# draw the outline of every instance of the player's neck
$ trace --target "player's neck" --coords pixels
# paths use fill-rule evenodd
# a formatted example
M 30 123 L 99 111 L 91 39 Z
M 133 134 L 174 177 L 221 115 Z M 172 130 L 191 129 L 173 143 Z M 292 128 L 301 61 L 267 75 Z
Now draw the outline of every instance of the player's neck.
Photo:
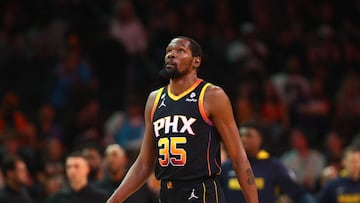
M 190 75 L 188 76 L 176 79 L 171 79 L 169 84 L 171 93 L 175 95 L 179 95 L 180 94 L 192 86 L 199 78 L 195 75 Z

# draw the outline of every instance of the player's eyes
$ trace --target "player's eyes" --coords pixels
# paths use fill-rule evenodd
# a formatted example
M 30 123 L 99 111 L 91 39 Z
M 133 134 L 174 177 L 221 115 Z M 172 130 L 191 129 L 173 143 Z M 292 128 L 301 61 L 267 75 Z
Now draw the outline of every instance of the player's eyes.
M 186 50 L 182 48 L 177 48 L 179 49 L 168 49 L 166 50 L 166 54 L 169 54 L 174 51 L 177 53 L 181 53 L 181 54 L 186 52 Z

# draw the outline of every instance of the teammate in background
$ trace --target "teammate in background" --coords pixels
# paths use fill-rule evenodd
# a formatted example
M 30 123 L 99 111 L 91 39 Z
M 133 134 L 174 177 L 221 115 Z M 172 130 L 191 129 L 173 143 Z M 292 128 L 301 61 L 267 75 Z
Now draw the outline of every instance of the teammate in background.
M 102 203 L 106 201 L 107 197 L 106 193 L 90 185 L 88 181 L 88 175 L 90 172 L 90 167 L 85 156 L 80 152 L 74 152 L 66 158 L 66 173 L 69 183 L 69 187 L 61 190 L 53 195 L 49 197 L 47 203 L 77 203 L 81 202 L 92 203 Z
M 342 160 L 343 165 L 344 169 L 337 178 L 333 180 L 329 180 L 321 189 L 319 193 L 319 203 L 345 203 L 360 202 L 360 147 L 357 143 L 356 145 L 352 145 L 345 148 L 344 153 Z
M 256 122 L 248 122 L 243 124 L 242 124 L 239 130 L 243 144 L 249 158 L 250 163 L 254 171 L 256 185 L 258 189 L 259 202 L 264 203 L 273 203 L 278 199 L 279 192 L 287 195 L 296 202 L 303 203 L 311 203 L 315 202 L 314 198 L 302 187 L 295 182 L 289 174 L 289 172 L 282 163 L 278 159 L 271 157 L 269 153 L 262 148 L 263 140 L 263 136 L 260 128 Z M 235 173 L 232 167 L 231 160 L 227 160 L 223 165 L 222 182 L 226 198 L 229 203 L 240 203 L 245 202 L 241 189 L 236 179 Z M 276 190 L 280 188 L 280 192 Z
M 155 176 L 161 180 L 160 199 L 161 203 L 180 203 L 194 201 L 212 203 L 225 203 L 225 197 L 217 178 L 221 174 L 220 146 L 222 140 L 234 165 L 238 180 L 243 190 L 245 198 L 248 203 L 258 203 L 258 198 L 254 176 L 241 141 L 234 118 L 230 100 L 224 91 L 220 88 L 204 81 L 196 75 L 201 62 L 201 49 L 198 43 L 192 39 L 180 36 L 173 39 L 166 47 L 165 64 L 160 74 L 170 79 L 169 85 L 153 92 L 149 95 L 145 110 L 145 120 L 146 124 L 144 138 L 139 155 L 121 184 L 109 199 L 108 203 L 121 203 L 131 194 L 143 185 L 155 167 Z
M 5 186 L 0 189 L 0 203 L 32 203 L 33 201 L 29 195 L 25 187 L 29 181 L 28 172 L 25 162 L 19 157 L 15 156 L 5 156 L 1 166 L 4 176 L 5 182 Z

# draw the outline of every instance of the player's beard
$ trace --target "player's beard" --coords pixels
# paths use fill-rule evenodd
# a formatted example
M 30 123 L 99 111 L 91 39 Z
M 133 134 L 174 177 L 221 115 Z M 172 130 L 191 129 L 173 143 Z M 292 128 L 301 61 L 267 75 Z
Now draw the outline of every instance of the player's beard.
M 167 79 L 175 79 L 180 77 L 184 74 L 183 73 L 179 72 L 176 65 L 171 69 L 167 69 L 165 64 L 161 70 L 160 70 L 159 74 L 162 78 Z

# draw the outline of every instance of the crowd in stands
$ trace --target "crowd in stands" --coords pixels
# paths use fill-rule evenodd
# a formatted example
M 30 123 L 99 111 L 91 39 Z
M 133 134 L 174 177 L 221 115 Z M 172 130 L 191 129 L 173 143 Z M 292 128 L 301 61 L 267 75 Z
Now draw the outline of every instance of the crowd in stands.
M 100 181 L 111 177 L 108 167 L 120 167 L 106 162 L 114 151 L 126 150 L 126 169 L 136 156 L 141 142 L 144 125 L 143 110 L 149 92 L 167 83 L 157 75 L 163 65 L 164 49 L 174 36 L 183 35 L 190 36 L 199 42 L 203 49 L 203 61 L 199 71 L 201 77 L 223 88 L 230 97 L 238 124 L 256 120 L 264 129 L 265 148 L 274 156 L 281 157 L 285 165 L 293 170 L 298 181 L 313 194 L 317 194 L 321 188 L 323 175 L 334 169 L 341 171 L 341 158 L 344 148 L 360 140 L 360 1 L 310 0 L 247 0 L 187 0 L 183 1 L 157 0 L 2 0 L 0 4 L 0 160 L 7 160 L 8 156 L 21 157 L 29 172 L 29 177 L 21 182 L 29 189 L 29 196 L 36 202 L 42 202 L 66 185 L 65 160 L 73 151 L 81 151 L 90 163 L 89 184 L 98 186 Z M 150 196 L 156 195 L 157 182 L 149 179 Z M 5 185 L 6 175 L 3 171 L 0 181 L 0 187 Z M 112 174 L 118 178 L 122 174 Z

